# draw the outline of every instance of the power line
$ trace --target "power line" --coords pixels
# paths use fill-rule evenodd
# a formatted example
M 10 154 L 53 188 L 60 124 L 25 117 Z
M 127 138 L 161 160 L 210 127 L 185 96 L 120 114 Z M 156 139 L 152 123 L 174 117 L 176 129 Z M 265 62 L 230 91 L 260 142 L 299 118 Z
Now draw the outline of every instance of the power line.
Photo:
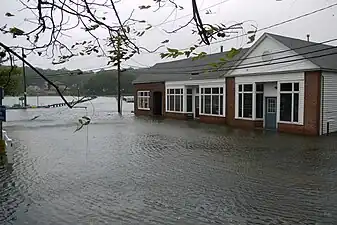
M 280 54 L 296 50 L 313 47 L 319 45 L 325 44 L 330 42 L 337 41 L 337 38 L 333 38 L 335 39 L 332 39 L 318 43 L 313 43 L 309 45 L 304 46 L 295 48 L 292 48 L 285 50 L 275 52 L 266 54 L 253 56 L 244 58 L 246 61 L 246 59 L 250 59 L 259 58 L 263 56 L 267 56 Z M 183 68 L 190 68 L 201 67 L 210 66 L 210 63 L 205 63 L 207 64 L 200 64 L 192 66 L 187 66 Z M 321 51 L 328 50 L 331 48 L 335 48 L 337 47 L 333 46 L 326 45 L 327 48 L 318 50 L 317 51 Z M 158 68 L 161 70 L 162 69 L 168 70 L 172 69 L 176 69 L 178 68 L 170 67 L 162 67 Z M 240 58 L 235 60 L 231 60 L 228 62 L 237 62 L 242 61 L 242 58 Z M 308 52 L 302 54 L 304 54 L 313 53 L 317 50 L 314 50 L 314 52 Z M 167 63 L 173 63 L 176 61 L 171 61 Z M 226 53 L 225 51 L 224 54 Z M 182 59 L 185 60 L 187 59 Z M 217 52 L 216 54 L 218 54 Z M 217 60 L 219 60 L 218 58 Z M 180 61 L 182 61 L 181 59 Z
M 257 63 L 264 63 L 264 61 L 262 61 L 246 64 L 236 67 L 223 67 L 220 69 L 216 70 L 216 67 L 214 70 L 215 72 L 222 71 L 227 71 L 231 69 L 246 69 L 258 67 L 273 65 L 286 63 L 291 62 L 302 61 L 306 59 L 310 59 L 323 57 L 337 54 L 337 50 L 336 52 L 325 54 L 314 56 L 296 59 L 291 60 L 287 60 L 278 62 L 271 63 L 259 64 Z M 155 72 L 153 69 L 153 73 L 151 73 L 152 71 L 148 71 L 148 74 L 187 74 L 196 73 L 202 74 L 205 72 L 200 72 L 200 70 L 182 71 L 181 72 L 177 71 L 172 72 L 160 73 Z M 331 48 L 304 53 L 303 54 L 315 53 L 316 52 L 323 51 L 331 49 L 337 49 L 337 47 L 331 47 Z M 288 56 L 274 59 L 272 60 L 286 59 L 291 58 L 296 56 L 297 55 L 293 56 Z M 258 64 L 259 65 L 254 65 L 254 64 Z
M 222 71 L 227 71 L 233 69 L 247 69 L 259 67 L 274 65 L 281 64 L 285 63 L 292 62 L 302 61 L 306 59 L 313 59 L 327 56 L 336 55 L 337 55 L 337 50 L 336 52 L 319 55 L 315 56 L 307 57 L 303 59 L 302 58 L 298 59 L 289 60 L 278 62 L 261 64 L 255 65 L 245 64 L 245 66 L 241 67 L 228 67 L 222 68 L 218 70 L 214 69 L 215 72 Z M 176 71 L 178 72 L 168 72 L 170 74 L 190 74 L 194 72 L 199 72 L 199 74 L 202 74 L 206 72 L 200 73 L 200 70 L 194 71 L 182 72 Z M 161 74 L 159 73 L 152 73 L 155 74 Z M 161 73 L 163 74 L 167 74 L 167 71 L 166 73 Z M 290 56 L 292 57 L 287 57 L 290 58 L 295 56 Z M 148 74 L 153 74 L 151 73 L 150 73 Z M 275 60 L 277 60 L 276 58 Z M 254 64 L 256 64 L 255 62 Z M 210 72 L 212 72 L 211 70 Z
M 258 29 L 254 32 L 260 32 L 266 30 L 285 24 L 314 14 L 337 6 L 337 3 L 334 3 L 334 4 L 309 12 L 293 18 L 285 20 L 275 24 L 270 25 L 266 27 Z M 248 35 L 246 34 L 241 34 L 243 35 L 238 35 L 234 37 L 229 38 L 224 40 L 221 40 L 210 43 L 210 45 L 212 45 L 225 42 L 228 41 L 238 38 L 243 37 Z M 224 3 L 228 1 L 229 0 L 226 0 L 221 2 L 210 6 L 199 11 L 203 11 L 213 7 Z M 176 20 L 192 15 L 193 14 L 190 14 L 180 17 L 179 16 Z M 157 27 L 161 25 L 162 24 L 160 24 L 152 26 L 153 27 Z M 154 53 L 150 53 L 144 52 L 141 54 L 152 54 Z M 184 51 L 182 50 L 187 50 L 190 48 L 185 48 L 180 50 Z M 172 22 L 172 20 L 171 21 L 167 21 L 163 24 L 167 23 Z M 199 47 L 204 47 L 208 45 L 202 45 Z M 78 40 L 76 41 L 80 41 L 82 40 Z
M 187 17 L 193 15 L 192 13 L 188 14 L 187 14 L 183 16 L 176 18 L 172 20 L 168 20 L 161 23 L 154 25 L 152 25 L 150 26 L 154 28 L 159 27 L 165 24 L 179 20 Z M 204 11 L 213 7 L 220 5 L 229 1 L 231 0 L 225 0 L 220 2 L 207 7 L 199 10 L 200 11 Z M 78 40 L 74 40 L 72 41 L 78 42 L 85 41 L 88 39 L 82 39 Z M 97 40 L 105 40 L 103 39 L 97 38 L 99 39 Z M 97 41 L 94 39 L 92 39 L 92 41 Z M 151 53 L 144 53 L 147 54 L 153 54 Z
M 261 28 L 256 30 L 256 33 L 262 31 L 282 25 L 300 19 L 314 14 L 320 12 L 334 7 L 337 6 L 337 3 L 330 5 L 313 11 L 306 13 L 296 17 L 291 18 L 275 24 L 267 26 L 268 27 Z M 240 37 L 247 36 L 247 34 L 243 34 L 241 35 L 240 35 L 226 39 L 227 40 L 216 41 L 211 43 L 211 45 L 214 44 L 220 43 L 238 38 Z M 208 45 L 202 45 L 199 47 L 203 47 Z M 187 48 L 183 49 L 181 50 L 184 50 L 189 49 Z
M 305 57 L 304 59 L 300 58 L 301 59 L 286 60 L 284 61 L 271 63 L 261 64 L 259 63 L 264 63 L 264 61 L 259 61 L 240 65 L 240 66 L 236 67 L 232 66 L 233 67 L 223 67 L 216 69 L 216 68 L 213 70 L 218 71 L 226 71 L 232 69 L 245 69 L 259 67 L 278 64 L 281 64 L 289 62 L 294 62 L 301 61 L 307 59 L 323 57 L 325 56 L 337 54 L 337 50 L 336 52 L 327 54 L 314 56 L 310 57 Z M 205 73 L 199 70 L 179 71 L 173 71 L 169 72 L 165 71 L 169 68 L 161 69 L 156 69 L 148 70 L 147 73 L 150 74 L 182 74 L 201 73 L 199 74 Z M 327 46 L 327 48 L 302 53 L 302 55 L 315 53 L 333 49 L 337 49 L 337 47 L 333 46 Z M 47 74 L 47 76 L 51 78 L 56 77 L 69 75 L 71 74 L 65 73 L 62 73 L 58 74 L 52 74 L 48 76 Z M 294 55 L 290 56 L 285 56 L 273 59 L 275 61 L 279 60 L 292 58 L 297 56 L 299 55 Z M 77 75 L 72 75 L 75 77 L 84 75 L 88 75 L 88 73 L 85 73 Z M 94 69 L 97 70 L 101 69 L 104 67 L 102 67 Z M 186 68 L 194 68 L 192 67 L 183 67 Z M 245 59 L 240 59 L 243 60 L 248 58 L 243 58 Z M 320 43 L 315 43 L 316 45 Z M 176 68 L 171 68 L 174 69 L 178 69 Z M 259 57 L 261 56 L 257 56 L 255 57 Z M 199 66 L 197 65 L 198 66 L 193 66 L 195 67 Z M 40 77 L 35 77 L 38 78 Z
M 151 26 L 153 27 L 158 27 L 165 24 L 172 22 L 175 22 L 176 21 L 190 16 L 194 14 L 192 13 L 188 13 L 190 14 L 187 14 L 183 16 L 176 18 L 172 20 L 170 20 L 160 23 L 156 25 Z M 225 0 L 220 2 L 205 8 L 198 10 L 200 11 L 204 11 L 213 7 L 220 5 L 229 1 L 230 0 Z

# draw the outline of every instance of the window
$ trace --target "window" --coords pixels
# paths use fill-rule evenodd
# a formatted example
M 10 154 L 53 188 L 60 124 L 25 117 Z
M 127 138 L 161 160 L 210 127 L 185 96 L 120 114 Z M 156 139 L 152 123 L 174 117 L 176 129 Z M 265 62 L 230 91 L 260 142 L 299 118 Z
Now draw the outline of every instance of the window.
M 201 112 L 202 114 L 213 115 L 224 115 L 224 109 L 223 111 L 224 103 L 223 105 L 224 96 L 223 91 L 224 93 L 223 87 L 215 87 L 211 88 L 201 88 Z
M 264 85 L 262 84 L 258 84 L 257 82 L 256 87 L 256 109 L 255 107 L 256 113 L 256 118 L 258 119 L 262 119 L 263 117 L 263 103 L 264 93 L 263 95 L 264 89 Z
M 289 122 L 299 122 L 299 84 L 298 82 L 296 83 L 281 83 L 280 86 L 280 121 Z
M 167 89 L 167 104 L 166 102 L 167 107 L 167 111 L 174 112 L 183 112 L 183 89 Z
M 253 85 L 251 84 L 240 84 L 239 87 L 239 93 L 238 97 L 239 97 L 238 117 L 243 118 L 252 118 L 253 100 Z
M 138 91 L 137 94 L 137 101 L 138 101 L 137 103 L 138 109 L 146 110 L 150 110 L 150 105 L 149 107 L 150 99 L 150 91 Z
M 268 99 L 267 104 L 267 113 L 276 113 L 276 99 L 274 98 L 268 98 L 267 101 Z
M 192 110 L 193 106 L 192 107 L 193 98 L 192 89 L 187 89 L 187 112 L 193 112 L 193 108 Z

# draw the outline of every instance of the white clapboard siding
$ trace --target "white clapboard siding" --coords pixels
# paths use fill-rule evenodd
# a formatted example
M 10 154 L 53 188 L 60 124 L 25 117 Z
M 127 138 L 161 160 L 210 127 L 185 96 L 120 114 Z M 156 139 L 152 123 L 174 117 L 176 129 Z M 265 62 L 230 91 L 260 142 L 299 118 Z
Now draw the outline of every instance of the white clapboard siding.
M 323 135 L 327 133 L 327 122 L 329 122 L 329 132 L 337 132 L 337 73 L 323 72 L 322 87 L 322 121 L 321 125 L 323 129 L 321 130 Z
M 267 36 L 259 44 L 257 43 L 251 51 L 246 57 L 236 68 L 228 73 L 228 75 L 235 76 L 250 74 L 254 74 L 273 73 L 289 71 L 296 71 L 312 69 L 318 69 L 318 67 L 314 64 L 302 56 L 298 55 L 295 51 L 290 51 L 290 49 L 281 43 L 276 40 L 272 38 Z M 262 56 L 267 50 L 271 53 L 272 59 L 270 65 L 265 65 L 269 63 L 263 61 Z M 290 60 L 299 60 L 299 61 L 283 63 Z

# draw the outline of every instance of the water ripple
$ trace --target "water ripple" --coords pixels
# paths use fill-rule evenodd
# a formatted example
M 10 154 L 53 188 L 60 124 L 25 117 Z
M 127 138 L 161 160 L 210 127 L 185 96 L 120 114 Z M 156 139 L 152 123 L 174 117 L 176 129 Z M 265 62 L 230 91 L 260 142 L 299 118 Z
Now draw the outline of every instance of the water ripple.
M 12 171 L 0 169 L 0 223 L 21 224 L 105 224 L 275 224 L 337 224 L 337 196 L 336 192 L 337 158 L 336 150 L 337 142 L 334 136 L 319 138 L 310 138 L 281 134 L 246 131 L 225 127 L 181 121 L 165 120 L 153 120 L 146 118 L 136 118 L 130 113 L 133 108 L 132 104 L 126 104 L 123 117 L 116 114 L 110 98 L 99 98 L 94 103 L 95 111 L 88 105 L 88 114 L 93 115 L 92 122 L 88 128 L 74 133 L 76 120 L 86 112 L 82 110 L 38 111 L 15 112 L 11 115 L 12 121 L 6 124 L 6 130 L 15 141 L 14 164 Z M 34 121 L 28 120 L 38 112 L 43 115 Z

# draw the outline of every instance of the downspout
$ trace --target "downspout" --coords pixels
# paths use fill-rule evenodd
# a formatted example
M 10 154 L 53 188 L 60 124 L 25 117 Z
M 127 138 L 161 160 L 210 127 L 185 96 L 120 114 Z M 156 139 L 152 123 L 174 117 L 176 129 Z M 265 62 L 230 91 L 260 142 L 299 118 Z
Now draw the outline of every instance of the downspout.
M 321 128 L 321 135 L 323 135 L 324 127 L 323 121 L 324 117 L 324 111 L 323 113 L 324 107 L 324 76 L 322 72 L 321 77 L 321 122 L 320 120 Z

